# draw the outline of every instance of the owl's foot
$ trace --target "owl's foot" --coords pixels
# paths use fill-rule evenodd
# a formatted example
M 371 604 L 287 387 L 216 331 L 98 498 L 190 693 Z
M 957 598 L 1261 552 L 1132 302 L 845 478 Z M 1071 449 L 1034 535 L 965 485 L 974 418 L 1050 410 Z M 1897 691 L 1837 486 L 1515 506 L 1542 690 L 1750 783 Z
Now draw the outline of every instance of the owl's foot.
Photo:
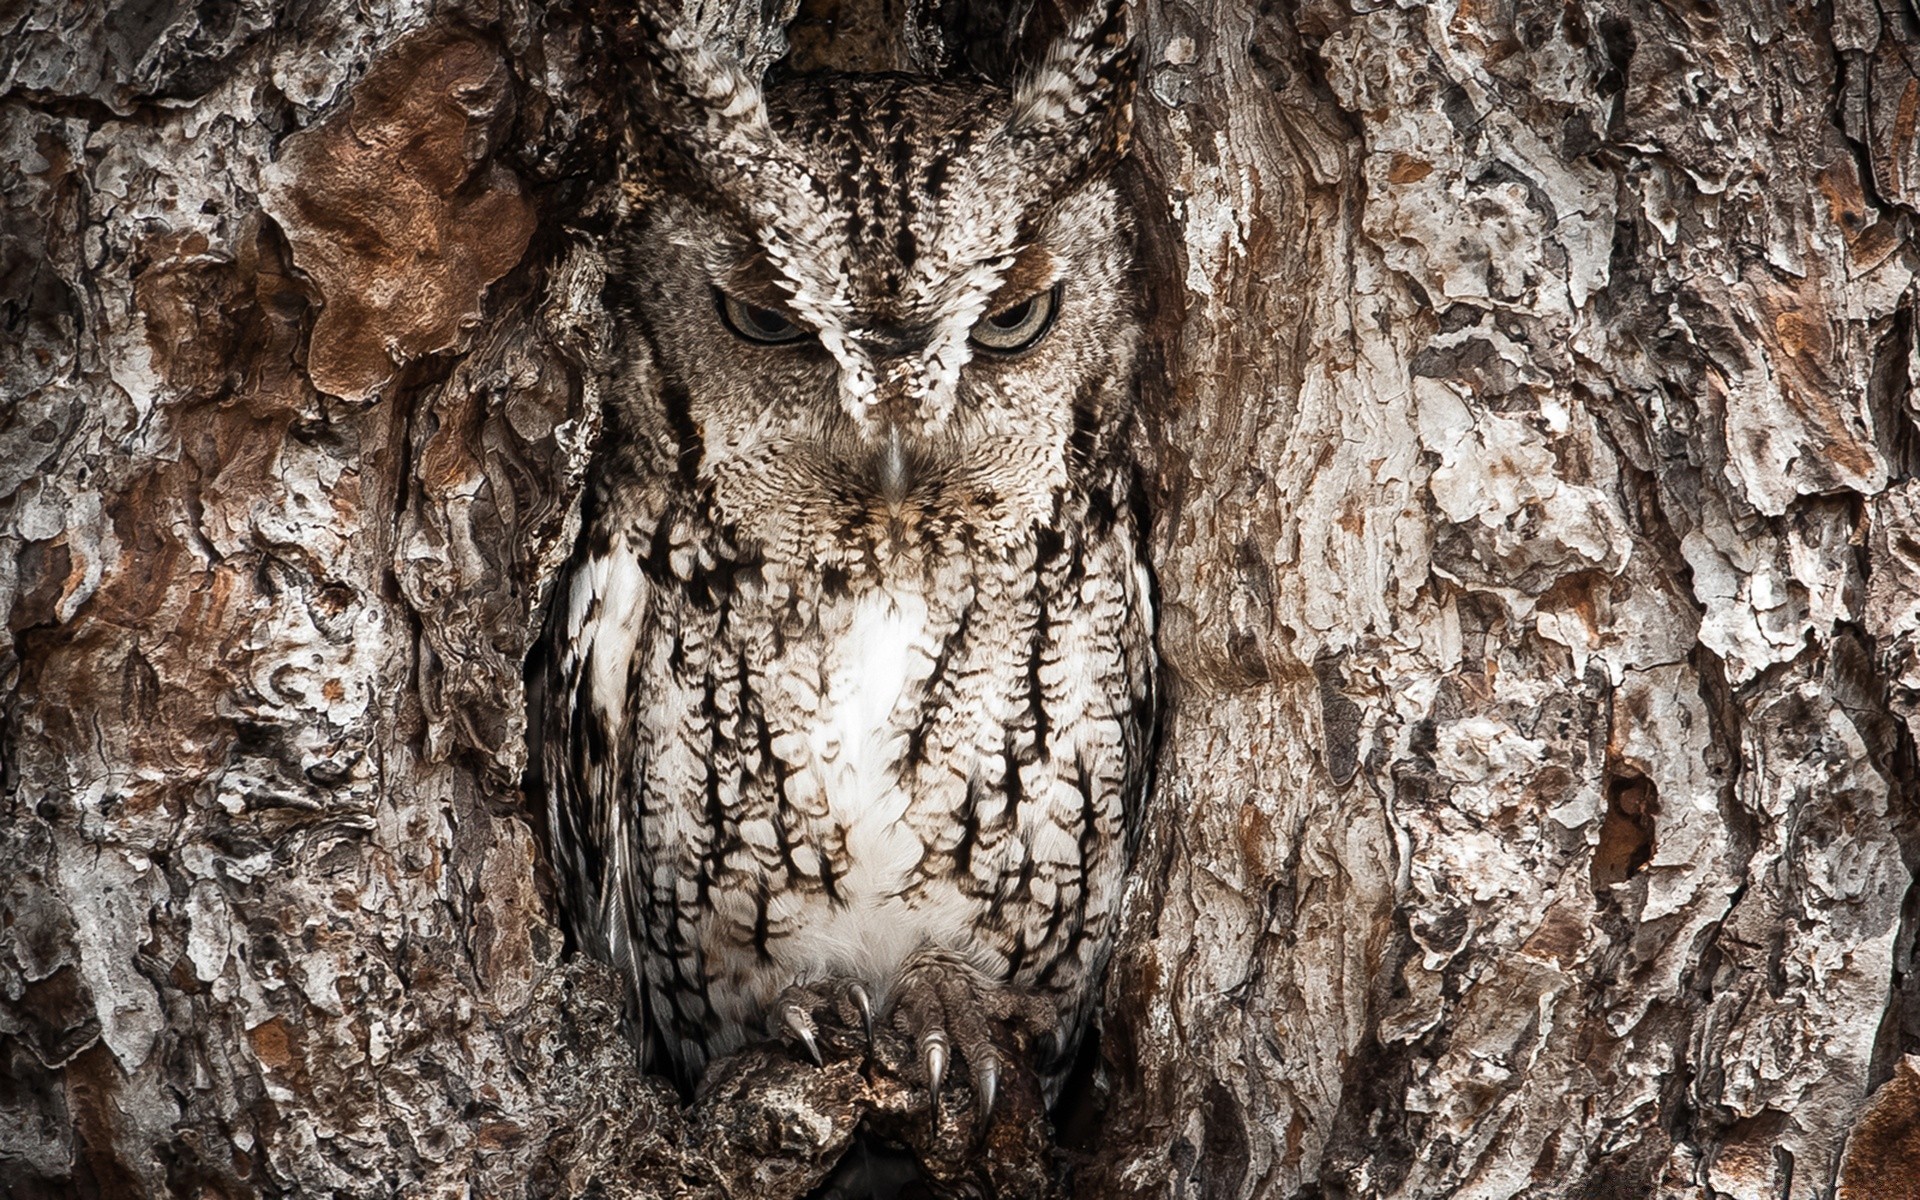
M 1048 1029 L 1057 1018 L 1051 1001 L 995 982 L 955 955 L 931 950 L 915 957 L 902 969 L 891 1011 L 891 1025 L 913 1041 L 928 1086 L 933 1123 L 939 1126 L 941 1093 L 955 1052 L 969 1069 L 981 1128 L 989 1124 L 998 1094 L 1005 1059 L 992 1028 L 1006 1022 L 1028 1032 Z
M 824 1036 L 836 1054 L 846 1051 L 844 1034 L 858 1026 L 867 1045 L 871 1043 L 873 1027 L 873 1007 L 869 991 L 860 981 L 848 978 L 833 978 L 789 987 L 780 994 L 772 1010 L 773 1031 L 776 1036 L 792 1040 L 804 1049 L 816 1065 L 824 1065 L 821 1043 Z

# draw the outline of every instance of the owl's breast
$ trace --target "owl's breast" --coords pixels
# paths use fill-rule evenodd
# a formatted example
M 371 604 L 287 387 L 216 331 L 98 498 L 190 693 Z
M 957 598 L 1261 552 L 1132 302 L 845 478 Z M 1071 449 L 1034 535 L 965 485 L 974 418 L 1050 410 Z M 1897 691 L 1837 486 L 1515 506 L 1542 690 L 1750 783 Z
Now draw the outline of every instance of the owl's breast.
M 853 601 L 836 635 L 829 639 L 822 667 L 817 710 L 810 714 L 795 705 L 806 734 L 805 770 L 822 801 L 824 823 L 844 838 L 848 872 L 845 882 L 850 892 L 871 900 L 895 892 L 919 859 L 919 843 L 902 821 L 913 798 L 902 782 L 899 767 L 911 727 L 924 717 L 919 708 L 942 631 L 930 628 L 927 601 L 919 592 L 875 590 Z
M 977 919 L 976 907 L 955 889 L 929 885 L 925 827 L 949 819 L 965 788 L 925 787 L 908 767 L 915 743 L 956 716 L 951 703 L 940 703 L 937 670 L 958 630 L 958 620 L 919 588 L 875 588 L 822 609 L 819 661 L 769 675 L 769 723 L 784 728 L 776 748 L 791 772 L 785 783 L 788 803 L 802 818 L 801 836 L 832 880 L 831 888 L 790 889 L 776 896 L 770 912 L 782 935 L 773 940 L 774 955 L 806 973 L 853 974 L 883 985 L 904 958 L 925 941 L 947 941 Z M 972 769 L 961 745 L 952 745 L 947 766 L 958 780 Z M 942 742 L 972 741 L 948 736 Z

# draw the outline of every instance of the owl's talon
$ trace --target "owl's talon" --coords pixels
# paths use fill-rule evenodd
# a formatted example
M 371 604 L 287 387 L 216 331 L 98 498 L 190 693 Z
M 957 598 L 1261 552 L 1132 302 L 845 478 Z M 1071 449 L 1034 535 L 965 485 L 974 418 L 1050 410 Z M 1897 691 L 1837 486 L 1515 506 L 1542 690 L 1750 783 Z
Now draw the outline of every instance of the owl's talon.
M 871 998 L 866 988 L 858 982 L 848 983 L 847 992 L 860 1013 L 867 1041 L 871 1044 L 873 1037 L 873 1011 Z
M 935 1124 L 938 1120 L 939 1096 L 949 1060 L 949 1043 L 945 1033 L 937 1029 L 926 1032 L 920 1039 L 921 1056 L 928 1082 Z
M 787 1004 L 783 1011 L 783 1018 L 788 1028 L 803 1045 L 816 1066 L 823 1066 L 824 1063 L 815 1034 L 812 1018 L 797 1004 Z
M 975 1072 L 975 1078 L 980 1120 L 983 1126 L 990 1122 L 997 1094 L 1000 1071 L 998 1058 L 989 1054 L 982 1056 Z
M 947 1069 L 957 1061 L 963 1063 L 971 1098 L 973 1136 L 981 1136 L 990 1126 L 1010 1070 L 1024 1097 L 1031 1078 L 1018 1057 L 1038 1037 L 1051 1033 L 1056 1018 L 1051 1000 L 1041 994 L 992 981 L 958 955 L 931 948 L 907 962 L 895 984 L 887 1020 L 916 1048 L 929 1090 L 935 1128 L 940 1128 L 939 1111 Z

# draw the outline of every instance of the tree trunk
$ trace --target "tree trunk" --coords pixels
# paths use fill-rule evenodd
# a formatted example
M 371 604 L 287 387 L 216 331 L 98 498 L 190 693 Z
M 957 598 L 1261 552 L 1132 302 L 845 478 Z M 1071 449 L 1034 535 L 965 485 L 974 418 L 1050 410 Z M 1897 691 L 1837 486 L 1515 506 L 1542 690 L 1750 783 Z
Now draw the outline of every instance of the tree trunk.
M 1067 1158 L 1078 1196 L 1920 1197 L 1920 983 L 1912 969 L 1920 843 L 1920 502 L 1913 227 L 1920 195 L 1920 17 L 1906 7 L 1467 2 L 1434 7 L 1143 0 L 1138 131 L 1155 336 L 1156 554 L 1171 697 L 1157 791 L 1105 1003 L 1106 1100 Z M 0 649 L 6 820 L 0 831 L 0 1177 L 16 1196 L 802 1195 L 884 1099 L 873 1080 L 750 1051 L 690 1108 L 635 1071 L 609 975 L 564 953 L 545 886 L 538 819 L 524 800 L 524 660 L 596 433 L 599 243 L 621 141 L 619 7 L 163 5 L 134 10 L 23 1 L 0 16 Z M 948 34 L 1021 28 L 1002 5 L 811 3 L 794 29 L 801 66 L 864 62 L 876 14 Z M 759 63 L 784 52 L 778 26 L 745 1 L 701 5 L 699 19 Z

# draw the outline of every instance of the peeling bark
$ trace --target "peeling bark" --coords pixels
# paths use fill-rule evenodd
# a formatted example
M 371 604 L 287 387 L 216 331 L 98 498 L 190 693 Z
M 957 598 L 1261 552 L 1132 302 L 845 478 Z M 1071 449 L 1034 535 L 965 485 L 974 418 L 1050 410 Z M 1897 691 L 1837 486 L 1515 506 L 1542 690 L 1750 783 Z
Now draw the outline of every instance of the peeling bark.
M 1873 551 L 1911 522 L 1895 505 L 1912 462 L 1912 213 L 1899 193 L 1899 123 L 1874 124 L 1873 65 L 1910 53 L 1908 17 L 1850 8 L 1839 25 L 1804 8 L 1469 5 L 1365 11 L 1316 3 L 1284 15 L 1151 8 L 1149 151 L 1182 184 L 1189 296 L 1161 564 L 1170 617 L 1163 647 L 1181 674 L 1154 848 L 1166 882 L 1141 894 L 1110 995 L 1136 1082 L 1123 1096 L 1112 1190 L 1158 1195 L 1175 1169 L 1214 1195 L 1733 1196 L 1831 1196 L 1842 1138 L 1911 1038 L 1908 1011 L 1913 840 L 1912 638 L 1900 623 L 1915 594 L 1897 552 Z M 1265 354 L 1246 346 L 1247 329 L 1299 331 Z
M 479 323 L 485 290 L 521 260 L 533 232 L 535 212 L 518 177 L 494 159 L 511 116 L 508 66 L 499 53 L 478 40 L 455 34 L 414 39 L 376 63 L 345 105 L 318 124 L 287 137 L 262 177 L 261 205 L 290 242 L 294 266 L 310 281 L 322 305 L 309 342 L 308 374 L 319 391 L 350 401 L 369 400 L 409 361 L 458 348 L 462 333 Z
M 903 1046 L 827 1072 L 760 1048 L 728 1063 L 692 1106 L 634 1070 L 611 977 L 566 955 L 545 888 L 537 818 L 523 802 L 523 662 L 594 438 L 600 249 L 630 75 L 609 13 L 476 2 L 465 5 L 22 6 L 0 23 L 0 735 L 0 1173 L 17 1195 L 800 1195 L 825 1175 L 863 1117 L 921 1145 L 948 1185 L 1043 1195 L 1065 1165 L 1079 1196 L 1882 1198 L 1911 1194 L 1920 985 L 1913 968 L 1920 854 L 1920 515 L 1914 222 L 1920 209 L 1920 25 L 1895 5 L 1356 4 L 1142 3 L 1138 142 L 1154 323 L 1156 552 L 1173 695 L 1155 805 L 1106 999 L 1105 1072 L 1054 1161 L 1016 1083 L 981 1157 L 967 1125 L 929 1126 Z M 795 66 L 896 64 L 887 23 L 909 19 L 956 62 L 998 63 L 1026 29 L 1004 6 L 819 3 L 794 26 Z M 709 3 L 697 18 L 758 64 L 785 53 L 759 5 Z

